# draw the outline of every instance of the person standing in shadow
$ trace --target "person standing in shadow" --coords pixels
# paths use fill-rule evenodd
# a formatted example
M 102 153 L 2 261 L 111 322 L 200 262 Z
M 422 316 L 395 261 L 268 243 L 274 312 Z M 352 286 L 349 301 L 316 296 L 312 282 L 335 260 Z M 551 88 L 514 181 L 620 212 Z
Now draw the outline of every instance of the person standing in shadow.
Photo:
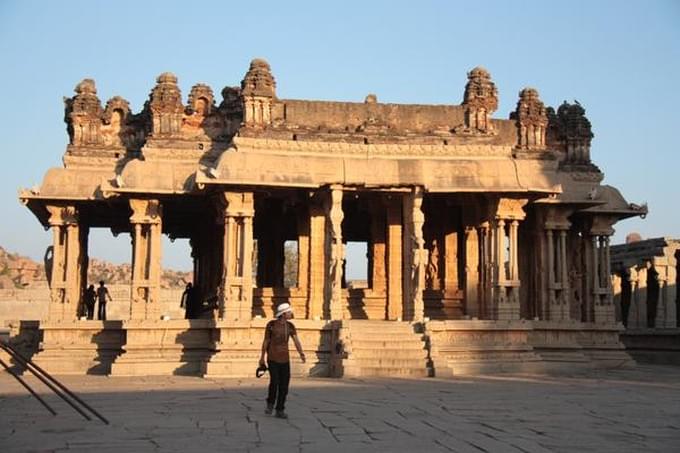
M 269 321 L 265 329 L 265 334 L 261 350 L 261 355 L 258 366 L 263 367 L 265 363 L 265 353 L 267 360 L 267 364 L 270 375 L 270 381 L 266 403 L 265 414 L 270 415 L 276 409 L 275 417 L 284 419 L 288 418 L 284 410 L 290 379 L 290 362 L 288 344 L 291 337 L 300 356 L 301 361 L 305 364 L 306 358 L 297 335 L 295 326 L 289 321 L 294 315 L 289 303 L 282 303 L 277 308 L 275 320 Z
M 88 320 L 93 320 L 94 316 L 95 307 L 96 301 L 96 293 L 94 285 L 90 285 L 85 291 L 84 296 L 84 302 L 86 310 L 86 316 Z
M 184 291 L 181 298 L 180 307 L 185 309 L 185 319 L 193 319 L 196 317 L 195 300 L 195 291 L 191 282 L 188 282 Z
M 99 281 L 99 286 L 96 291 L 99 304 L 98 309 L 98 320 L 106 320 L 106 305 L 107 301 L 111 301 L 112 299 L 107 288 L 106 287 L 103 280 Z

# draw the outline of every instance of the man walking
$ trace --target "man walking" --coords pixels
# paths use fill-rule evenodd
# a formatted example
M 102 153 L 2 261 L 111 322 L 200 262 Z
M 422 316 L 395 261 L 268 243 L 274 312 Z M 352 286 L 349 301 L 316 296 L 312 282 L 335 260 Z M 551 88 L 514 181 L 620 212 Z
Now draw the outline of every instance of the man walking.
M 100 286 L 97 289 L 97 296 L 99 304 L 98 309 L 98 320 L 106 320 L 106 306 L 107 300 L 111 301 L 112 299 L 107 288 L 105 287 L 103 279 L 99 283 Z
M 290 362 L 288 344 L 291 337 L 300 356 L 301 361 L 305 364 L 306 358 L 297 335 L 295 326 L 289 321 L 293 316 L 292 308 L 287 302 L 277 306 L 276 319 L 269 322 L 266 327 L 259 363 L 260 367 L 265 364 L 265 353 L 270 376 L 270 381 L 266 403 L 265 413 L 269 415 L 276 409 L 275 417 L 286 419 L 285 405 L 290 379 Z

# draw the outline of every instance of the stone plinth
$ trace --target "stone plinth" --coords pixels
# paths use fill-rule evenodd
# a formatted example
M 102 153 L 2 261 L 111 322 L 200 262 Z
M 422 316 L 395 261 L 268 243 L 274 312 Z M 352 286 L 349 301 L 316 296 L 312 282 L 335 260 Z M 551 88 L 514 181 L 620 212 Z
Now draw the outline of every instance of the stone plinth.
M 39 345 L 38 353 L 32 358 L 35 363 L 50 373 L 59 374 L 108 374 L 116 357 L 122 353 L 122 346 L 125 342 L 125 332 L 120 321 L 74 321 L 52 322 L 41 321 L 39 327 L 42 334 L 42 340 Z
M 671 364 L 680 365 L 680 328 L 664 329 L 650 329 L 628 329 L 621 334 L 621 341 L 625 344 L 627 352 L 639 362 L 661 364 Z
M 559 322 L 543 321 L 532 321 L 533 327 L 529 335 L 529 341 L 535 352 L 542 358 L 542 366 L 549 370 L 558 371 L 562 369 L 567 370 L 576 367 L 583 367 L 610 368 L 634 365 L 634 361 L 626 352 L 624 346 L 618 338 L 622 327 L 616 324 L 600 325 L 593 325 L 575 321 L 563 321 Z
M 221 321 L 216 324 L 216 353 L 203 365 L 202 374 L 207 377 L 253 377 L 255 372 L 260 355 L 266 325 L 269 319 L 254 319 L 250 321 Z M 307 359 L 306 363 L 302 364 L 292 341 L 289 343 L 291 362 L 291 374 L 301 376 L 331 376 L 335 368 L 335 346 L 338 336 L 338 324 L 332 322 L 308 320 L 293 320 L 301 343 Z
M 136 321 L 126 321 L 122 323 L 126 333 L 126 341 L 123 347 L 124 354 L 117 359 L 111 368 L 111 375 L 118 376 L 167 375 L 198 375 L 204 363 L 214 351 L 213 347 L 214 341 L 213 336 L 214 320 L 200 320 Z
M 434 364 L 436 376 L 506 372 L 543 372 L 572 370 L 576 368 L 615 368 L 634 365 L 632 358 L 627 354 L 623 345 L 619 340 L 621 326 L 617 324 L 596 325 L 572 321 L 557 322 L 549 321 L 432 321 L 425 324 L 431 345 L 431 358 Z
M 426 331 L 430 339 L 431 357 L 437 377 L 444 377 L 461 374 L 534 371 L 541 360 L 527 340 L 532 327 L 528 321 L 504 321 L 466 320 L 464 321 L 431 321 L 426 323 Z

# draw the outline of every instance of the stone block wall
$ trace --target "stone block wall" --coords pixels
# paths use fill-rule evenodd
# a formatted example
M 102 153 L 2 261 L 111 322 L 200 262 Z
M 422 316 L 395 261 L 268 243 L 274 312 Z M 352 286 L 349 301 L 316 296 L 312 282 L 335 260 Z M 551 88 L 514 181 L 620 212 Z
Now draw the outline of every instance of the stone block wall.
M 0 325 L 6 324 L 10 321 L 27 320 L 39 320 L 47 318 L 50 298 L 50 289 L 45 286 L 27 289 L 0 289 Z M 107 320 L 129 320 L 130 306 L 130 285 L 112 285 L 107 287 L 113 300 L 107 304 Z M 181 297 L 183 292 L 183 288 L 167 288 L 161 290 L 161 299 L 160 314 L 168 316 L 172 319 L 184 319 L 184 311 L 180 306 Z

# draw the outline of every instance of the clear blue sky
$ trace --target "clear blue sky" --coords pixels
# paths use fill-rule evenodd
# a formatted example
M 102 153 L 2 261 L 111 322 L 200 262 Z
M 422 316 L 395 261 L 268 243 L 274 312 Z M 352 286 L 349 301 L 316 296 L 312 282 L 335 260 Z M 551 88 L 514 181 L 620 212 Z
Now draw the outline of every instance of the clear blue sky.
M 0 224 L 0 246 L 39 259 L 52 238 L 17 200 L 17 188 L 39 184 L 47 168 L 60 165 L 67 139 L 63 117 L 62 96 L 72 96 L 74 86 L 84 77 L 95 78 L 102 103 L 115 94 L 128 98 L 134 111 L 139 111 L 159 73 L 170 70 L 178 76 L 184 97 L 195 82 L 208 83 L 217 94 L 225 86 L 238 84 L 254 56 L 269 60 L 282 98 L 360 101 L 371 91 L 383 102 L 460 104 L 468 70 L 480 64 L 489 70 L 499 90 L 500 106 L 495 116 L 504 119 L 514 108 L 519 90 L 528 85 L 538 89 L 545 104 L 555 106 L 576 99 L 585 106 L 595 134 L 591 158 L 605 173 L 605 183 L 618 187 L 629 201 L 650 203 L 648 219 L 619 222 L 614 242 L 622 242 L 627 232 L 638 231 L 643 237 L 668 236 L 680 237 L 680 215 L 677 210 L 680 172 L 680 1 L 579 1 L 561 2 L 531 1 L 429 1 L 255 2 L 117 1 L 113 2 L 1 0 L 0 7 L 0 84 L 4 92 L 0 109 L 1 197 L 3 220 Z M 111 238 L 110 233 L 101 231 L 92 235 L 91 254 L 117 262 L 130 261 L 129 237 Z M 190 267 L 186 242 L 167 245 L 163 263 L 178 268 Z

